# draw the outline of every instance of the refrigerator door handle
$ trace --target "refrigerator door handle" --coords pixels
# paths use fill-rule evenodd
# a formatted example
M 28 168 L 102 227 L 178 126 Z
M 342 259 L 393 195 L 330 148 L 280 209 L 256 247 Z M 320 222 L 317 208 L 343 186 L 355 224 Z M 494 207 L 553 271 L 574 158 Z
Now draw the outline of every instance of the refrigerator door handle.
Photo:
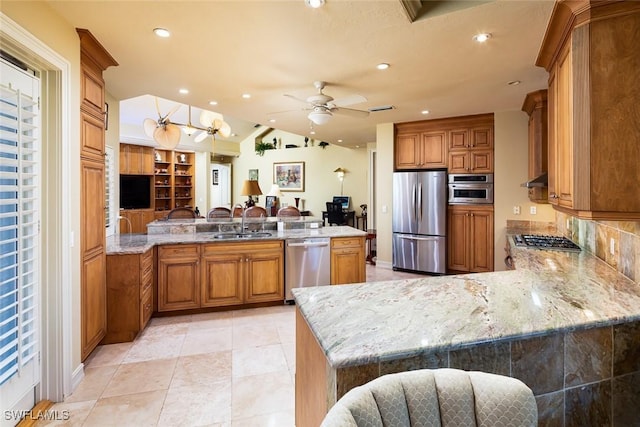
M 425 241 L 436 241 L 443 236 L 435 237 L 426 237 L 406 236 L 400 236 L 400 238 L 406 240 Z
M 415 183 L 413 186 L 413 206 L 414 220 L 417 220 L 417 189 Z
M 423 213 L 422 198 L 422 183 L 419 183 L 418 186 L 418 193 L 417 191 L 418 199 L 418 208 L 419 216 L 418 221 L 421 222 L 422 222 Z

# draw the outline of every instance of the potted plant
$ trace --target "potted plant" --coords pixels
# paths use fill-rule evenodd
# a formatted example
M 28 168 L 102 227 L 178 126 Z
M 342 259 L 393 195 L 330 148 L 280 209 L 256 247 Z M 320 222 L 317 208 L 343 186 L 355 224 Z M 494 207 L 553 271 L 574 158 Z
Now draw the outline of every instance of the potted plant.
M 261 141 L 255 144 L 255 151 L 259 156 L 263 156 L 266 150 L 275 149 L 274 145 L 270 143 L 266 143 Z

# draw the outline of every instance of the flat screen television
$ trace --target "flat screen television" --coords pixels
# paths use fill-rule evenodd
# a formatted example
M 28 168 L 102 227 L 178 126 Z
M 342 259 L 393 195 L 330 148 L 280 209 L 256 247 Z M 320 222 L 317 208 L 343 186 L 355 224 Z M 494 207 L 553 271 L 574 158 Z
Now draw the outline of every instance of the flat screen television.
M 151 176 L 135 175 L 120 175 L 120 209 L 147 209 L 151 207 Z
M 343 211 L 345 211 L 349 210 L 350 204 L 350 196 L 333 196 L 333 202 L 336 203 L 341 203 Z

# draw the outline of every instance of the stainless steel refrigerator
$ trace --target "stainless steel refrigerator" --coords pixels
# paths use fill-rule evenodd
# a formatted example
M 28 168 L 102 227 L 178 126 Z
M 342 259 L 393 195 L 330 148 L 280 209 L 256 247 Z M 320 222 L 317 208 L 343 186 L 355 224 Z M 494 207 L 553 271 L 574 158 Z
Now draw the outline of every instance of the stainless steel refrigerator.
M 396 172 L 393 176 L 393 214 L 392 223 L 393 239 L 392 243 L 393 259 L 392 265 L 394 270 L 399 269 L 420 272 L 442 274 L 446 273 L 446 225 L 447 203 L 447 178 L 446 171 L 426 171 L 422 172 Z

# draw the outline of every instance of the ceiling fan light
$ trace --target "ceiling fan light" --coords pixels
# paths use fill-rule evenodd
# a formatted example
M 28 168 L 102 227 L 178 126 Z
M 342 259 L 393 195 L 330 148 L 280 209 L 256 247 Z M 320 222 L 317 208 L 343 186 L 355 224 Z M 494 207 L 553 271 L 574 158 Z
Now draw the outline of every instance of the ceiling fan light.
M 330 120 L 332 116 L 331 112 L 323 110 L 316 109 L 308 114 L 308 118 L 315 124 L 317 125 L 321 125 L 325 124 Z
M 197 129 L 189 124 L 182 127 L 182 131 L 188 136 L 192 136 L 198 129 Z
M 325 2 L 325 0 L 305 0 L 306 5 L 312 8 L 319 8 L 323 6 Z

